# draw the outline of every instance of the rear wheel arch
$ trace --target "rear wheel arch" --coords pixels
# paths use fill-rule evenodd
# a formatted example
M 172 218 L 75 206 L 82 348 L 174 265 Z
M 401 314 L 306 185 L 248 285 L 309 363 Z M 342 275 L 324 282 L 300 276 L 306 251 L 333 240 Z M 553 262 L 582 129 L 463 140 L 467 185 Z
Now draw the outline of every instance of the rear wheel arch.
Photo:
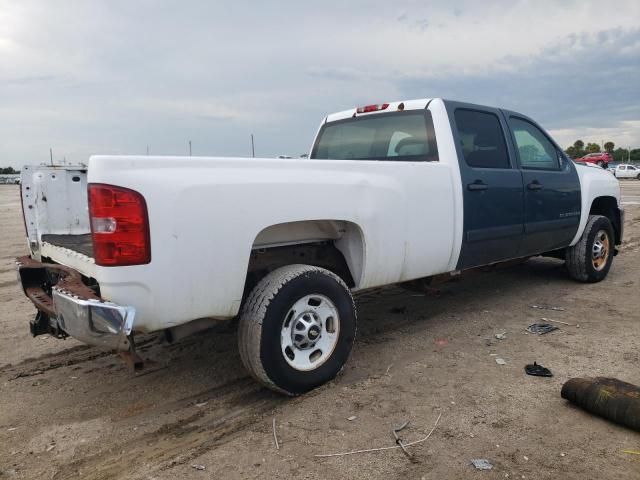
M 275 269 L 288 265 L 302 263 L 326 269 L 337 275 L 351 288 L 357 287 L 361 282 L 363 272 L 365 247 L 363 230 L 353 222 L 338 220 L 310 220 L 282 223 L 269 226 L 260 231 L 254 240 L 250 256 L 245 285 L 245 297 L 261 279 Z

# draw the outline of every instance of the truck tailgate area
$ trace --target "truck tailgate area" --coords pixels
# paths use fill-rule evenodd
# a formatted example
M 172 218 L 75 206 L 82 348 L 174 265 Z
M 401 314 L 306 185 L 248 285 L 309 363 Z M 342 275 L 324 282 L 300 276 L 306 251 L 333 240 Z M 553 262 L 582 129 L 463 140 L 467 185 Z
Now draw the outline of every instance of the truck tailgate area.
M 49 166 L 41 165 L 39 166 L 25 166 L 21 175 L 21 196 L 30 252 L 34 259 L 39 260 L 45 257 L 55 262 L 76 268 L 81 265 L 93 264 L 93 250 L 89 224 L 87 189 L 87 171 L 85 165 L 64 165 Z M 86 275 L 85 268 L 80 270 Z
M 93 259 L 93 246 L 91 234 L 87 233 L 88 234 L 79 234 L 75 235 L 69 234 L 43 234 L 41 238 L 42 241 L 58 247 L 68 249 L 86 256 Z

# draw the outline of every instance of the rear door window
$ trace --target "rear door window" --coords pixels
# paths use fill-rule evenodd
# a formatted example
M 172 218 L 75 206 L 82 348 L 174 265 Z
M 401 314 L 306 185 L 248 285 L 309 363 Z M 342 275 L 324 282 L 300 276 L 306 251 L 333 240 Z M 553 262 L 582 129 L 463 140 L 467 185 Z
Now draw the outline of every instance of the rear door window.
M 560 169 L 557 150 L 551 142 L 541 130 L 531 123 L 523 119 L 516 117 L 510 117 L 510 126 L 513 133 L 519 156 L 521 167 L 527 169 L 533 169 L 556 170 Z
M 498 117 L 492 113 L 466 109 L 457 109 L 454 115 L 460 143 L 462 148 L 465 161 L 471 168 L 511 168 L 503 131 Z

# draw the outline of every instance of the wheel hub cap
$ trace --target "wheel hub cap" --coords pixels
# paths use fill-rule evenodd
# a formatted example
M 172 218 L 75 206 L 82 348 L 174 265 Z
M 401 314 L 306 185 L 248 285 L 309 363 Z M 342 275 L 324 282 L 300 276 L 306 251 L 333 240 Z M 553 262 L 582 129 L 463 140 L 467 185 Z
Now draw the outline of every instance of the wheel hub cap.
M 312 311 L 305 311 L 295 319 L 291 333 L 291 339 L 294 346 L 299 349 L 303 350 L 312 348 L 320 338 L 322 326 L 318 315 Z
M 318 294 L 312 294 L 303 297 L 296 301 L 289 310 L 283 322 L 281 334 L 281 350 L 285 359 L 289 365 L 297 370 L 308 371 L 319 367 L 331 356 L 338 342 L 340 322 L 337 308 L 328 297 Z
M 592 248 L 592 263 L 595 270 L 599 271 L 603 269 L 606 265 L 608 259 L 610 246 L 609 237 L 606 231 L 601 230 L 596 234 Z

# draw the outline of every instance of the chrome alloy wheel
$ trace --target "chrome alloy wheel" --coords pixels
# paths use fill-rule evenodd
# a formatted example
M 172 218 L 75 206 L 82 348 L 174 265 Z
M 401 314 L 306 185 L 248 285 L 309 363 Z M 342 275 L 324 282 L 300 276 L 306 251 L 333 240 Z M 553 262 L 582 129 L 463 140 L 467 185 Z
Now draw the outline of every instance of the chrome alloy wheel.
M 596 235 L 594 241 L 592 248 L 592 262 L 593 266 L 596 271 L 601 271 L 605 266 L 607 262 L 609 254 L 610 246 L 609 236 L 605 230 L 599 230 Z
M 337 308 L 329 298 L 318 294 L 312 294 L 303 297 L 296 301 L 286 314 L 281 333 L 281 349 L 287 363 L 296 370 L 305 371 L 316 369 L 330 357 L 338 342 L 340 323 Z

